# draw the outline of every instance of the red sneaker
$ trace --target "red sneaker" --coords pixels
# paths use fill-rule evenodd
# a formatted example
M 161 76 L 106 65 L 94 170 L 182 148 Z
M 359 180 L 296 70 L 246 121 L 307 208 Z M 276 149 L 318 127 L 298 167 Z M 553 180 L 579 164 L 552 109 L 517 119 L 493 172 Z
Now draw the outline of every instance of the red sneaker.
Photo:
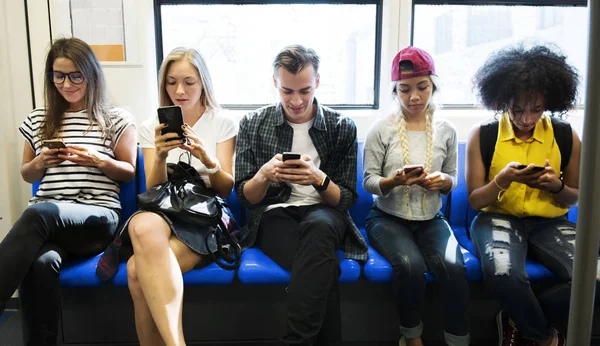
M 498 313 L 496 320 L 497 320 L 498 333 L 499 341 L 498 346 L 525 346 L 516 327 L 507 315 L 506 315 L 503 310 Z

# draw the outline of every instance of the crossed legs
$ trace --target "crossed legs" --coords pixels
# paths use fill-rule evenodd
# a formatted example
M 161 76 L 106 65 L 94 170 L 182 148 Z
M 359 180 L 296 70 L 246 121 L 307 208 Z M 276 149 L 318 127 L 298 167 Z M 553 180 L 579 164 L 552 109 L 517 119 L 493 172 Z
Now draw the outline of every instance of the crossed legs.
M 133 217 L 129 224 L 129 232 L 134 251 L 134 255 L 129 260 L 127 264 L 128 285 L 133 300 L 137 335 L 141 346 L 156 346 L 160 345 L 175 346 L 185 345 L 182 323 L 183 287 L 182 274 L 192 269 L 202 261 L 202 257 L 193 251 L 179 240 L 172 234 L 169 226 L 161 216 L 153 213 L 140 213 Z

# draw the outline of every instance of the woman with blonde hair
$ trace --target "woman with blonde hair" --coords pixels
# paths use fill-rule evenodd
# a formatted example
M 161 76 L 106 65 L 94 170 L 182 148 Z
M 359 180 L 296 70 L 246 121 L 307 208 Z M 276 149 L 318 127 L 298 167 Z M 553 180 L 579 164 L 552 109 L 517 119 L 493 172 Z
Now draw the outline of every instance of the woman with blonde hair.
M 147 188 L 164 183 L 168 180 L 167 164 L 176 164 L 185 153 L 191 154 L 191 164 L 203 178 L 209 188 L 222 198 L 227 198 L 234 184 L 232 169 L 237 125 L 234 120 L 222 114 L 215 98 L 211 78 L 203 57 L 195 49 L 175 48 L 163 61 L 159 74 L 159 92 L 160 106 L 178 105 L 182 108 L 184 124 L 183 128 L 185 139 L 180 139 L 177 133 L 160 134 L 166 124 L 160 124 L 156 116 L 145 121 L 140 127 L 140 145 L 143 151 Z M 140 345 L 185 345 L 182 326 L 183 273 L 194 268 L 207 265 L 210 260 L 206 255 L 206 245 L 197 225 L 159 213 L 139 211 L 129 220 L 128 230 L 135 254 L 127 262 L 128 285 L 134 302 L 136 328 Z
M 396 112 L 376 123 L 367 136 L 364 152 L 364 190 L 376 195 L 374 204 L 366 220 L 366 229 L 370 243 L 391 263 L 394 271 L 394 289 L 400 321 L 400 346 L 421 346 L 422 323 L 421 318 L 424 301 L 425 279 L 424 272 L 429 271 L 444 289 L 445 309 L 445 340 L 448 346 L 467 346 L 470 341 L 467 304 L 469 295 L 463 258 L 452 230 L 441 212 L 441 195 L 449 193 L 456 184 L 457 168 L 457 139 L 455 127 L 447 121 L 433 118 L 435 107 L 431 99 L 439 87 L 433 60 L 425 50 L 409 46 L 398 53 L 393 61 L 392 70 L 393 92 L 399 106 Z
M 137 140 L 133 115 L 121 108 L 112 106 L 107 102 L 104 77 L 99 61 L 89 45 L 77 38 L 63 38 L 53 42 L 46 59 L 44 88 L 45 106 L 31 111 L 19 129 L 25 140 L 21 169 L 22 178 L 29 183 L 40 182 L 39 187 L 26 209 L 0 244 L 0 316 L 6 303 L 18 287 L 23 327 L 24 344 L 28 346 L 56 345 L 59 315 L 59 275 L 64 259 L 94 256 L 101 252 L 112 240 L 119 223 L 121 206 L 119 198 L 120 182 L 131 181 L 135 176 L 136 144 Z

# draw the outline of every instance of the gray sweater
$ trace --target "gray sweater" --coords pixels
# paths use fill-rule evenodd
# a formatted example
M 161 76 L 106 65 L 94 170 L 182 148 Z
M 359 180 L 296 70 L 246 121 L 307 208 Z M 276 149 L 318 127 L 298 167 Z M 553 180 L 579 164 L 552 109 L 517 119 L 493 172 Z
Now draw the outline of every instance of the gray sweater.
M 397 186 L 384 195 L 380 187 L 380 180 L 384 177 L 390 177 L 398 169 L 404 167 L 404 155 L 397 130 L 397 125 L 391 124 L 387 118 L 376 122 L 367 135 L 364 148 L 364 178 L 363 185 L 365 190 L 375 195 L 375 205 L 384 212 L 402 218 L 412 220 L 430 220 L 441 210 L 441 196 L 439 191 L 428 191 L 417 185 L 410 186 L 409 194 L 410 198 L 408 204 L 406 199 L 405 186 Z M 440 171 L 452 177 L 452 188 L 456 187 L 457 175 L 457 139 L 456 130 L 453 124 L 446 120 L 434 117 L 433 150 L 432 162 L 429 173 Z M 426 131 L 407 131 L 410 164 L 426 163 L 427 137 Z

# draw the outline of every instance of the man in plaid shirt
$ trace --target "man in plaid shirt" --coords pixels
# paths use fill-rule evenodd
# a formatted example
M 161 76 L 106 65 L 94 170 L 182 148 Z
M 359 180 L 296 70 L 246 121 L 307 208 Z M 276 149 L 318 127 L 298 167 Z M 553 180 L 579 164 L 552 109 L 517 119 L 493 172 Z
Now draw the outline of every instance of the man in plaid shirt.
M 320 105 L 314 96 L 319 83 L 319 58 L 314 50 L 295 45 L 284 48 L 277 56 L 273 64 L 275 86 L 279 91 L 281 102 L 261 108 L 248 114 L 241 120 L 236 147 L 236 192 L 242 203 L 249 207 L 249 233 L 243 246 L 248 247 L 257 243 L 265 254 L 291 273 L 291 281 L 288 288 L 288 318 L 283 341 L 291 345 L 335 345 L 341 341 L 341 320 L 338 282 L 340 266 L 335 250 L 344 248 L 347 257 L 363 260 L 367 259 L 367 246 L 347 212 L 357 199 L 356 187 L 357 153 L 356 127 L 352 120 L 331 109 Z M 301 154 L 301 158 L 295 158 L 284 151 Z

